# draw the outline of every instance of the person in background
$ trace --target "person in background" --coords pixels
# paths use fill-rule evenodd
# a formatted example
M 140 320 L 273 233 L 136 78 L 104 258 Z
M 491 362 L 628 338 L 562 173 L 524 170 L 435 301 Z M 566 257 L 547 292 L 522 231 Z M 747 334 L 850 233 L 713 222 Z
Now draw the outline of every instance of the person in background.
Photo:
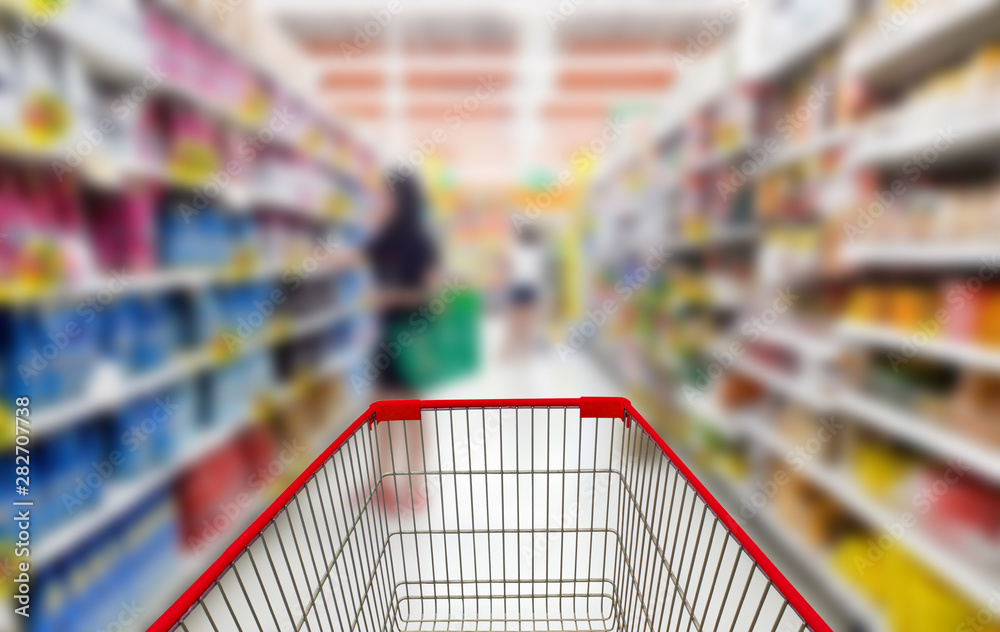
M 410 317 L 428 303 L 438 283 L 438 248 L 427 227 L 425 199 L 415 176 L 392 172 L 385 177 L 388 184 L 384 203 L 378 212 L 374 237 L 368 246 L 366 253 L 375 281 L 375 305 L 381 330 L 380 343 L 374 349 L 382 365 L 389 358 L 388 366 L 379 370 L 374 399 L 412 399 L 418 396 L 399 369 L 398 357 L 390 357 L 384 350 L 399 347 L 399 341 L 392 339 L 402 331 L 410 331 Z M 419 470 L 423 463 L 423 448 L 422 425 L 418 419 L 395 425 L 391 434 L 381 429 L 378 436 L 382 473 L 390 471 Z M 409 484 L 396 489 L 392 479 L 384 479 L 385 506 L 388 511 L 407 510 L 416 511 L 426 504 L 425 486 L 414 481 L 412 496 Z
M 528 355 L 542 343 L 540 328 L 547 286 L 549 258 L 541 232 L 534 224 L 527 224 L 517 231 L 508 254 L 507 272 L 509 321 L 507 342 L 504 351 L 504 356 L 510 358 Z

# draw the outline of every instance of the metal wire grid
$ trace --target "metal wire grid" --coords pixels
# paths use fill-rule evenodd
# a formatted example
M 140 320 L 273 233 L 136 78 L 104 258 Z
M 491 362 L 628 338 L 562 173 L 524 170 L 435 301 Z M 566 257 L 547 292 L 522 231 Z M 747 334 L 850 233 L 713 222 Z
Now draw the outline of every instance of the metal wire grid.
M 367 423 L 351 435 L 185 615 L 178 626 L 183 630 L 502 631 L 759 631 L 803 632 L 805 622 L 644 429 L 633 420 L 580 418 L 576 407 L 424 409 L 421 421 L 383 421 L 374 432 Z

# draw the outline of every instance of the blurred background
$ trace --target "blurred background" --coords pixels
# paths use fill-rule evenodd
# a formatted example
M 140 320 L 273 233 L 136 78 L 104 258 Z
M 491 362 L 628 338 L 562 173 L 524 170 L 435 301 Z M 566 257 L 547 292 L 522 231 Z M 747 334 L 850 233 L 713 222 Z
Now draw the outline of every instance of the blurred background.
M 0 630 L 137 630 L 146 628 L 374 397 L 537 397 L 617 395 L 629 396 L 835 630 L 916 632 L 1000 630 L 1000 196 L 1000 0 L 514 0 L 504 2 L 425 0 L 4 0 L 0 15 L 0 369 L 5 505 L 18 500 L 14 476 L 25 474 L 31 508 L 30 558 L 16 557 L 17 522 L 0 522 L 0 589 L 11 604 L 0 612 Z M 13 615 L 18 562 L 31 560 L 31 619 Z M 30 463 L 17 460 L 14 416 L 30 410 Z

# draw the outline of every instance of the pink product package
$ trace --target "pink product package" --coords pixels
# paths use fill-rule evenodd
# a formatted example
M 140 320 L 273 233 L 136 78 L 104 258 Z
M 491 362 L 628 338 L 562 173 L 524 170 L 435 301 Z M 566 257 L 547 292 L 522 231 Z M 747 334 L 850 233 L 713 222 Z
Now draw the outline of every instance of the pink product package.
M 945 283 L 942 294 L 946 298 L 944 307 L 948 312 L 948 318 L 944 328 L 944 337 L 959 341 L 968 341 L 974 337 L 977 317 L 981 313 L 980 304 L 983 298 L 981 294 L 968 294 L 964 280 L 952 280 Z
M 127 268 L 136 272 L 149 272 L 156 266 L 155 232 L 156 192 L 151 186 L 142 186 L 130 189 L 119 201 L 121 207 L 123 264 Z
M 91 213 L 92 221 L 91 229 L 93 242 L 99 265 L 104 273 L 122 270 L 139 273 L 148 272 L 154 268 L 156 259 L 155 244 L 155 193 L 148 186 L 134 187 L 102 198 L 95 203 Z

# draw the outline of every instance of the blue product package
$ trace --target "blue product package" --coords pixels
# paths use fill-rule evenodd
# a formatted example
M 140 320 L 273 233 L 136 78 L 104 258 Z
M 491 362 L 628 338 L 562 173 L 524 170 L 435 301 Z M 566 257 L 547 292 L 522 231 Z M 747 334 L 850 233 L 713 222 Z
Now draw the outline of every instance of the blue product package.
M 84 590 L 87 601 L 86 618 L 90 623 L 91 629 L 107 629 L 110 623 L 117 620 L 123 598 L 132 579 L 128 570 L 121 562 L 125 549 L 122 529 L 119 523 L 112 525 L 92 540 L 88 547 L 88 554 L 83 572 L 89 584 Z
M 185 434 L 192 422 L 184 417 L 193 415 L 194 402 L 193 396 L 185 397 L 185 390 L 178 386 L 170 389 L 151 399 L 147 411 L 148 417 L 143 419 L 142 431 L 146 432 L 150 424 L 147 419 L 152 420 L 153 432 L 147 434 L 150 445 L 150 453 L 155 463 L 160 464 L 167 463 L 179 454 Z
M 101 337 L 103 350 L 107 357 L 126 371 L 132 368 L 132 354 L 134 349 L 139 346 L 141 334 L 137 313 L 138 309 L 136 297 L 127 297 L 116 302 L 107 309 L 101 324 Z
M 204 265 L 215 267 L 225 266 L 232 258 L 232 242 L 227 224 L 222 214 L 216 208 L 208 207 L 197 216 L 197 220 L 201 250 L 198 254 L 198 263 Z
M 62 632 L 72 629 L 72 617 L 73 603 L 68 593 L 66 576 L 67 572 L 63 564 L 53 564 L 46 567 L 33 569 L 33 583 L 32 587 L 36 606 L 31 609 L 31 630 L 38 632 Z
M 149 502 L 145 504 L 135 524 L 133 551 L 137 571 L 136 586 L 144 602 L 157 593 L 157 589 L 165 570 L 172 568 L 181 552 L 179 546 L 179 530 L 175 506 L 169 493 L 164 490 L 152 496 Z
M 148 446 L 149 461 L 146 465 L 158 465 L 168 462 L 173 454 L 174 444 L 172 434 L 174 421 L 173 417 L 172 400 L 170 391 L 154 397 L 150 397 L 143 402 L 142 411 L 142 418 L 138 420 L 138 429 Z
M 99 351 L 94 327 L 82 323 L 82 319 L 70 308 L 57 308 L 50 310 L 41 310 L 39 321 L 41 330 L 44 334 L 42 351 L 44 356 L 50 358 L 46 371 L 52 375 L 57 400 L 64 401 L 81 397 L 86 393 L 93 368 L 99 360 Z
M 206 375 L 205 381 L 207 398 L 207 414 L 206 419 L 208 427 L 221 427 L 232 415 L 233 402 L 229 396 L 228 386 L 230 382 L 229 376 L 232 371 L 232 364 L 218 367 Z
M 141 334 L 138 339 L 139 343 L 133 353 L 131 365 L 135 371 L 142 371 L 164 365 L 170 357 L 179 337 L 168 302 L 162 297 L 142 297 L 136 303 L 136 312 Z
M 4 520 L 0 522 L 0 545 L 12 547 L 17 538 L 18 528 L 12 520 Z M 12 502 L 17 500 L 14 489 L 10 486 L 4 486 L 0 491 L 0 502 L 6 507 L 10 507 Z M 0 454 L 0 468 L 5 472 L 13 472 L 15 465 L 13 452 L 9 453 Z
M 36 504 L 32 512 L 32 534 L 36 541 L 42 540 L 58 523 L 64 504 L 59 497 L 58 490 L 64 489 L 66 482 L 66 465 L 53 457 L 52 440 L 35 442 L 31 450 L 32 484 L 31 492 Z M 11 454 L 10 461 L 12 471 L 14 458 Z M 6 541 L 1 534 L 0 541 Z
M 197 226 L 185 217 L 180 206 L 169 200 L 165 206 L 158 215 L 158 250 L 160 265 L 165 268 L 180 267 L 193 264 L 201 247 L 197 240 Z
M 151 416 L 153 405 L 148 398 L 139 398 L 124 405 L 113 417 L 113 441 L 121 452 L 120 466 L 116 468 L 117 476 L 123 479 L 134 478 L 142 474 L 156 459 L 153 449 L 151 438 L 157 430 Z M 143 422 L 147 419 L 151 420 L 143 428 Z
M 71 521 L 76 517 L 91 510 L 101 502 L 108 481 L 94 465 L 106 458 L 106 439 L 103 425 L 90 422 L 51 438 L 39 445 L 37 449 L 39 466 L 44 469 L 45 474 L 38 474 L 39 479 L 46 475 L 51 482 L 45 486 L 45 503 L 36 503 L 37 518 L 34 532 L 37 537 Z
M 48 369 L 49 359 L 43 355 L 44 342 L 40 320 L 36 310 L 28 310 L 14 314 L 5 315 L 9 318 L 6 336 L 9 344 L 4 347 L 8 349 L 10 361 L 7 365 L 14 368 L 5 375 L 5 388 L 12 397 L 25 396 L 29 397 L 34 408 L 38 409 L 58 403 L 58 381 Z
M 172 452 L 176 455 L 188 449 L 197 439 L 200 427 L 199 391 L 194 379 L 187 379 L 178 384 L 168 395 L 171 399 L 169 403 L 174 407 L 169 420 Z
M 193 298 L 191 314 L 192 318 L 191 328 L 193 345 L 198 349 L 204 349 L 219 335 L 223 318 L 217 289 L 211 289 L 205 292 L 199 292 Z
M 257 257 L 260 251 L 257 223 L 250 215 L 227 215 L 228 238 L 232 248 L 231 256 L 247 255 Z

